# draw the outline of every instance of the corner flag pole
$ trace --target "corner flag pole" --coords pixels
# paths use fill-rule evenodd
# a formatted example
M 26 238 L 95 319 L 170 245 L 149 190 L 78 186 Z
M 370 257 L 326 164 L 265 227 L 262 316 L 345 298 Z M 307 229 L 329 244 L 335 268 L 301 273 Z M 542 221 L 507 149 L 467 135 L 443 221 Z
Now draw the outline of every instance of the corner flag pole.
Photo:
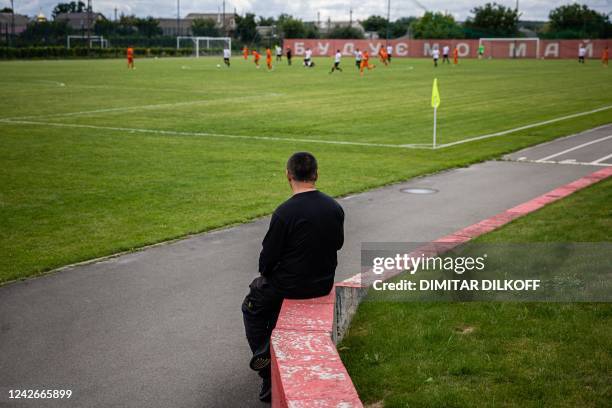
M 438 88 L 438 83 L 437 78 L 434 80 L 432 94 L 432 100 L 431 104 L 434 109 L 434 115 L 433 138 L 433 149 L 436 149 L 437 126 L 437 110 L 440 104 L 440 96 Z

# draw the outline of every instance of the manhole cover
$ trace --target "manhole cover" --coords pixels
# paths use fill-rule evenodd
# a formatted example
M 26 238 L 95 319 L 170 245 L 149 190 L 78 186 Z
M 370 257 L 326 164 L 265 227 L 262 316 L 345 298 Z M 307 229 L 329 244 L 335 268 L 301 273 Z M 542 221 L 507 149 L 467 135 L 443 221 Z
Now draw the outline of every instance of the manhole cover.
M 434 194 L 438 192 L 438 190 L 427 188 L 406 188 L 399 190 L 404 193 L 415 194 Z

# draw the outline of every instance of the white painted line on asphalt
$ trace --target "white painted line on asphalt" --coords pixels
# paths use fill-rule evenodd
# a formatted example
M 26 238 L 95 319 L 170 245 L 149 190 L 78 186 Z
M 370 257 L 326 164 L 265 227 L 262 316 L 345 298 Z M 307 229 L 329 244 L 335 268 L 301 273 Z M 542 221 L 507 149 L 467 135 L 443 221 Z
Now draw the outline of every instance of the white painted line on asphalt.
M 604 141 L 609 139 L 612 138 L 612 135 L 608 135 L 608 136 L 590 141 L 556 153 L 537 160 L 539 162 L 548 161 L 551 159 L 568 153 L 585 147 L 590 145 Z
M 448 147 L 479 140 L 502 136 L 520 131 L 542 126 L 562 121 L 592 114 L 607 110 L 612 109 L 612 105 L 585 112 L 582 112 L 570 115 L 552 119 L 545 121 L 527 125 L 520 127 L 490 134 L 474 137 L 453 142 L 439 145 L 437 149 Z
M 612 154 L 610 154 L 606 156 L 596 160 L 590 163 L 591 164 L 597 164 L 602 163 L 609 159 L 612 159 Z
M 551 160 L 547 161 L 535 160 L 523 160 L 522 163 L 526 163 L 549 164 L 557 164 L 580 165 L 585 166 L 608 167 L 612 167 L 612 164 L 602 163 L 582 162 L 578 162 L 574 160 L 568 161 L 555 161 Z M 514 160 L 509 160 L 512 161 Z

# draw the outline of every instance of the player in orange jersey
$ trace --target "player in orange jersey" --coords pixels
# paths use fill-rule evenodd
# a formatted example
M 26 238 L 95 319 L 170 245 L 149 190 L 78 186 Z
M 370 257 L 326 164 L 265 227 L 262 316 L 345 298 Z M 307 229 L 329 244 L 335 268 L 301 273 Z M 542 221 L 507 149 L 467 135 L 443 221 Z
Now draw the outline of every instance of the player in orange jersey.
M 366 68 L 369 70 L 375 68 L 375 65 L 370 64 L 369 61 L 369 54 L 367 51 L 363 51 L 363 55 L 362 60 L 360 66 L 360 75 L 363 76 L 364 70 Z
M 244 46 L 243 49 L 243 56 L 244 60 L 248 60 L 249 51 L 247 46 Z
M 380 59 L 382 63 L 386 66 L 388 65 L 388 55 L 384 47 L 381 46 L 378 53 Z
M 266 48 L 266 63 L 268 70 L 272 70 L 272 53 L 270 47 Z
M 456 46 L 453 51 L 453 61 L 454 65 L 457 65 L 458 63 L 458 59 L 459 55 L 458 53 L 458 49 Z
M 134 50 L 131 46 L 127 48 L 127 55 L 128 69 L 135 69 L 134 62 Z
M 606 67 L 608 66 L 609 56 L 609 51 L 608 46 L 606 46 L 602 54 L 602 62 Z
M 252 53 L 254 57 L 254 62 L 256 66 L 257 70 L 258 69 L 260 68 L 259 63 L 259 62 L 261 55 L 256 51 L 258 50 L 253 50 Z

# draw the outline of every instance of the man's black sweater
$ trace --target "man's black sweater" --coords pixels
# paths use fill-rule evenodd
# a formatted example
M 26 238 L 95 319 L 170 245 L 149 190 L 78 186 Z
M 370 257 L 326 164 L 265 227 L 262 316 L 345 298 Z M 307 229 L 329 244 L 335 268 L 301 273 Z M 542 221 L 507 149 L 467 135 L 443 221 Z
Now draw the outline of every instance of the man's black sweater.
M 269 229 L 263 241 L 259 262 L 259 271 L 279 294 L 287 298 L 308 298 L 326 295 L 332 289 L 337 263 L 337 252 L 343 246 L 344 238 L 343 230 L 344 212 L 342 208 L 335 200 L 321 192 L 315 190 L 296 194 L 278 207 L 272 216 Z

